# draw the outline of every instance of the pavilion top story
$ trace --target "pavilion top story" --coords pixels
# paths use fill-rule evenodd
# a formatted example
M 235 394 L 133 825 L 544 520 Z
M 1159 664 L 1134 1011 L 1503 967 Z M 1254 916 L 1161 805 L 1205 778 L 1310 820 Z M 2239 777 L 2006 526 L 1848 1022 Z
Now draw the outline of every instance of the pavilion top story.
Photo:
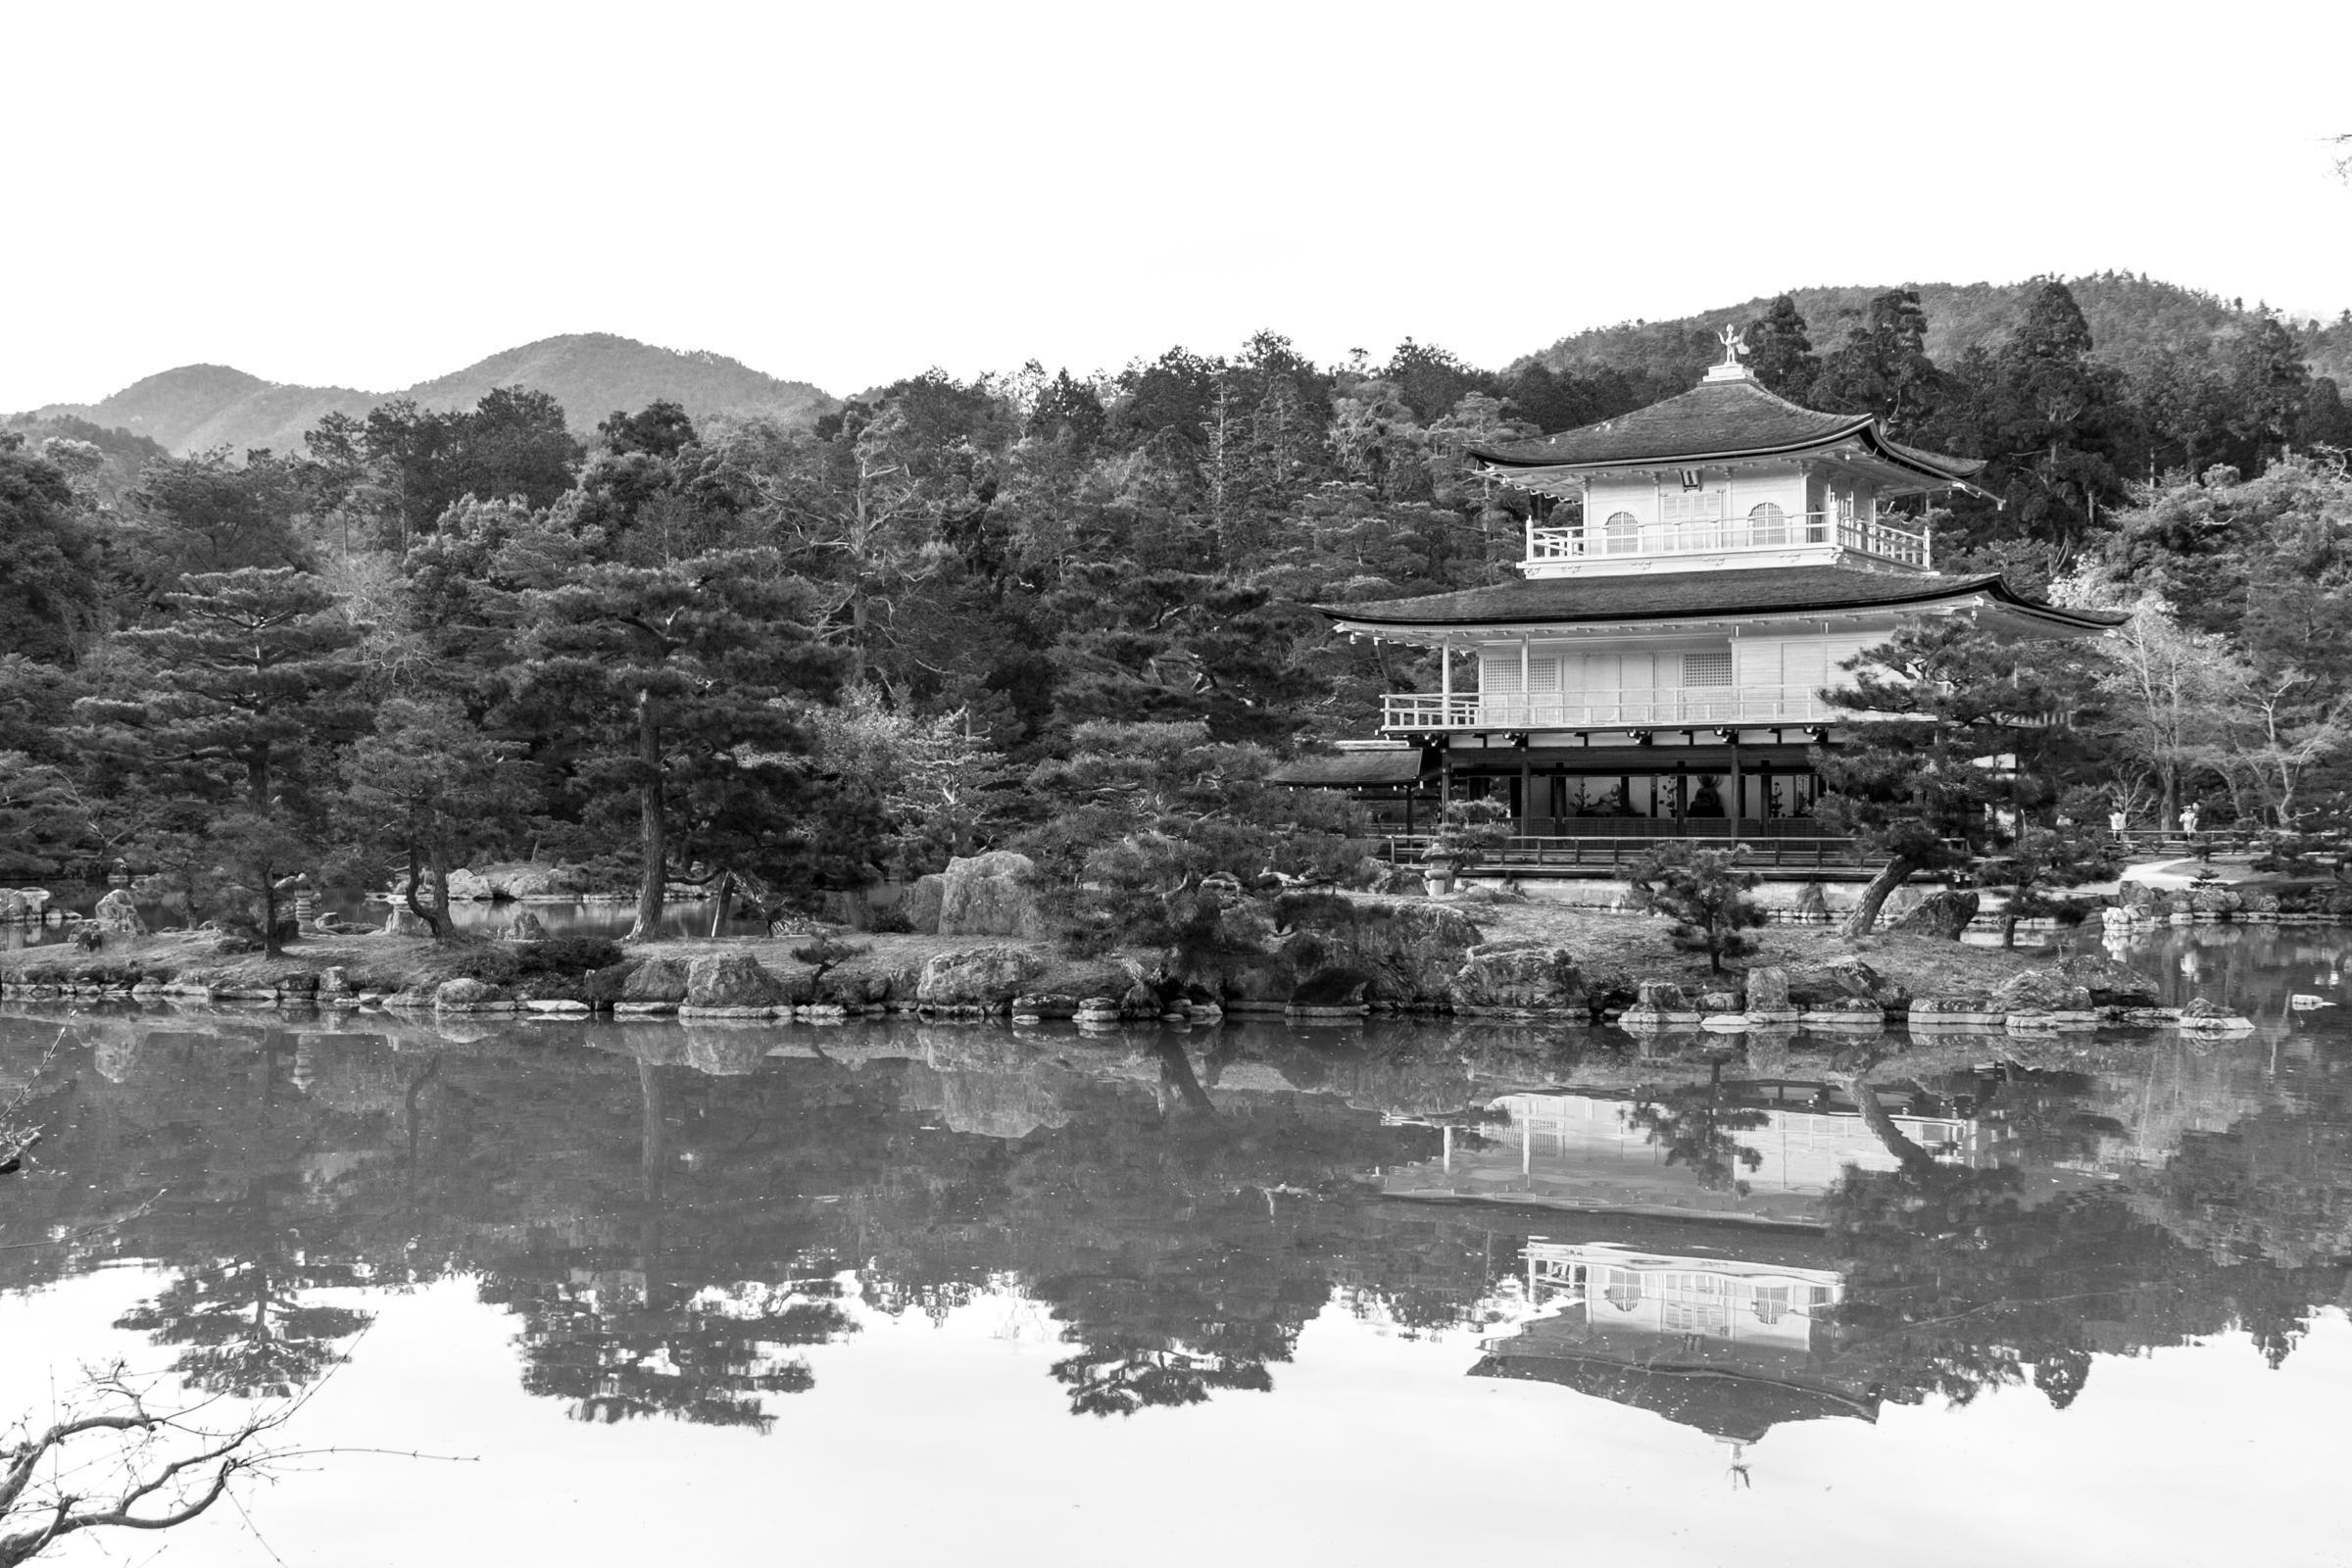
M 1927 531 L 1900 509 L 1936 493 L 1970 490 L 1981 464 L 1916 449 L 1889 438 L 1874 416 L 1810 411 L 1769 392 L 1738 364 L 1738 339 L 1727 333 L 1726 357 L 1694 390 L 1596 425 L 1473 453 L 1493 479 L 1534 495 L 1518 580 L 1408 599 L 1322 607 L 1336 631 L 1442 651 L 1440 689 L 1384 698 L 1383 735 L 1438 751 L 1449 782 L 1509 796 L 1524 832 L 1563 831 L 1563 817 L 1721 818 L 1727 828 L 1806 816 L 1815 787 L 1804 750 L 1856 720 L 1820 698 L 1846 660 L 1920 618 L 1964 614 L 1993 635 L 2017 641 L 2097 635 L 2121 617 L 2039 603 L 2014 591 L 1996 574 L 1938 574 Z

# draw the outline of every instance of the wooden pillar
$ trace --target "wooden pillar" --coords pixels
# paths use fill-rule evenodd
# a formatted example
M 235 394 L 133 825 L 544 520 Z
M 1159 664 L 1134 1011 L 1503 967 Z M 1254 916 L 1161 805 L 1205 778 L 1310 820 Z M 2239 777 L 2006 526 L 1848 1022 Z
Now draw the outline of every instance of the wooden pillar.
M 1535 815 L 1533 790 L 1532 762 L 1528 752 L 1524 747 L 1521 752 L 1520 776 L 1520 832 L 1531 837 L 1535 833 L 1534 823 Z
M 1735 728 L 1731 738 L 1731 798 L 1729 813 L 1731 819 L 1730 828 L 1732 838 L 1737 841 L 1740 836 L 1740 824 L 1742 817 L 1744 804 L 1743 785 L 1739 745 L 1739 732 Z
M 1688 769 L 1687 761 L 1679 759 L 1675 764 L 1674 789 L 1674 818 L 1679 827 L 1687 822 Z

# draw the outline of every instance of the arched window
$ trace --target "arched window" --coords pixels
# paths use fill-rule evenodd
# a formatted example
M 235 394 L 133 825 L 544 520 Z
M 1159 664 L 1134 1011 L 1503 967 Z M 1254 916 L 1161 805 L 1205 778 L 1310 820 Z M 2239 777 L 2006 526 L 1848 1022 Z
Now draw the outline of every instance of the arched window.
M 1630 1271 L 1612 1269 L 1610 1273 L 1609 1282 L 1602 1293 L 1605 1299 L 1620 1312 L 1632 1312 L 1641 1302 L 1643 1295 L 1641 1277 Z
M 1760 1286 L 1755 1288 L 1752 1304 L 1753 1315 L 1765 1326 L 1777 1324 L 1789 1310 L 1788 1290 L 1787 1286 Z
M 1607 554 L 1635 554 L 1640 548 L 1640 524 L 1635 515 L 1627 512 L 1618 512 L 1608 517 L 1604 525 Z
M 1788 542 L 1787 518 L 1784 510 L 1775 503 L 1763 503 L 1752 508 L 1748 514 L 1750 544 L 1760 546 L 1782 545 Z

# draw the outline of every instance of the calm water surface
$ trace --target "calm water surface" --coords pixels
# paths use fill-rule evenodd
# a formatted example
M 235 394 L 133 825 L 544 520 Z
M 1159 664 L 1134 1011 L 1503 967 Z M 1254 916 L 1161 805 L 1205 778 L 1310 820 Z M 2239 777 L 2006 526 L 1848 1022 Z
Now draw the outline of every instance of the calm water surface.
M 2296 1010 L 2297 993 L 2352 1004 L 2345 931 L 2222 926 L 2164 931 L 2123 951 L 2178 1000 L 2212 995 L 2258 1018 L 2252 1038 L 1713 1037 L 1495 1025 L 1081 1035 L 1066 1029 L 414 1023 L 383 1019 L 0 1007 L 0 1101 L 60 1042 L 32 1101 L 50 1133 L 26 1173 L 0 1181 L 0 1393 L 10 1416 L 85 1364 L 121 1358 L 235 1398 L 307 1389 L 306 1442 L 463 1455 L 466 1463 L 340 1454 L 128 1555 L 198 1564 L 749 1560 L 1423 1563 L 1489 1552 L 1680 1563 L 2345 1561 L 2342 1419 L 2352 1407 L 2352 1033 L 2342 1009 Z

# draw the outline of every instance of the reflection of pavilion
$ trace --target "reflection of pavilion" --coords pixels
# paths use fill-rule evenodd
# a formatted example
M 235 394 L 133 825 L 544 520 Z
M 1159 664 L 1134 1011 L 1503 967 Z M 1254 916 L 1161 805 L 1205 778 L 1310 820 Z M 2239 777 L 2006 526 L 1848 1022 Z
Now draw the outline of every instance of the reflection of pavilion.
M 1843 1295 L 1840 1275 L 1793 1248 L 1742 1247 L 1740 1256 L 1655 1252 L 1618 1243 L 1535 1241 L 1527 1249 L 1530 1299 L 1557 1310 L 1485 1346 L 1488 1352 L 1469 1375 L 1549 1382 L 1621 1404 L 1638 1406 L 1734 1443 L 1751 1443 L 1782 1422 L 1840 1417 L 1875 1420 L 1878 1402 L 1860 1379 L 1835 1375 L 1829 1360 L 1836 1332 L 1828 1316 Z
M 1624 1093 L 1509 1094 L 1489 1104 L 1505 1125 L 1474 1140 L 1448 1127 L 1441 1159 L 1391 1170 L 1383 1182 L 1390 1196 L 1489 1199 L 1573 1208 L 1694 1214 L 1799 1225 L 1821 1224 L 1824 1199 L 1847 1166 L 1882 1172 L 1899 1165 L 1841 1088 L 1816 1082 L 1743 1081 L 1724 1084 L 1721 1102 L 1706 1104 L 1721 1124 L 1714 1134 L 1725 1155 L 1711 1170 L 1688 1158 L 1670 1163 L 1664 1138 L 1635 1119 L 1644 1101 Z M 1973 1167 L 1994 1163 L 1989 1132 L 1970 1117 L 1915 1114 L 1909 1092 L 1886 1088 L 1879 1096 L 1896 1128 L 1939 1160 Z

